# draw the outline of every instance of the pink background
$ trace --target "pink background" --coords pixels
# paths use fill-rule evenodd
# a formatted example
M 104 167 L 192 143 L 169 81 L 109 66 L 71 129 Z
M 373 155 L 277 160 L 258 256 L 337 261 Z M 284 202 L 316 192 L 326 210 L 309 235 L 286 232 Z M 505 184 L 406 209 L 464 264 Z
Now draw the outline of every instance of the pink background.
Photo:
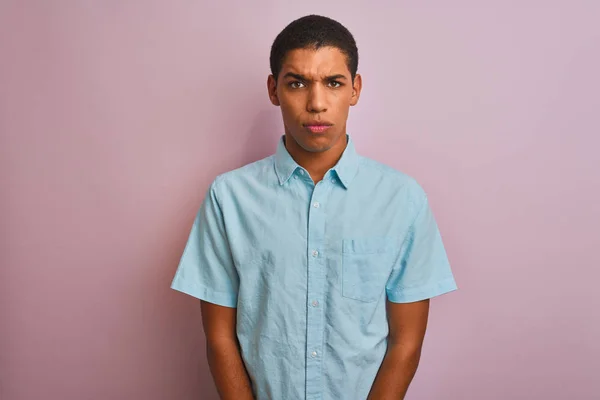
M 349 126 L 360 152 L 414 175 L 429 192 L 461 290 L 435 300 L 421 365 L 408 395 L 409 400 L 600 399 L 600 295 L 600 178 L 599 135 L 600 7 L 596 1 L 429 1 L 321 2 L 253 1 L 252 7 L 230 1 L 5 1 L 0 2 L 0 400 L 216 399 L 205 356 L 198 301 L 168 289 L 194 216 L 209 183 L 215 175 L 272 153 L 282 128 L 278 109 L 269 104 L 266 91 L 269 47 L 276 34 L 291 20 L 311 12 L 338 18 L 356 35 L 365 87 L 360 104 L 352 110 Z

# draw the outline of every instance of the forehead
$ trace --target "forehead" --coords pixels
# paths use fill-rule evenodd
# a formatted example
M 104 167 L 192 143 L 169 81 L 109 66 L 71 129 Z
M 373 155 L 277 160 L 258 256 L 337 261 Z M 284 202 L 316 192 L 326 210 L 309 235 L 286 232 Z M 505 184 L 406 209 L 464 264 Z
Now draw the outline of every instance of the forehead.
M 334 47 L 323 47 L 316 50 L 313 48 L 296 49 L 289 51 L 283 61 L 280 75 L 284 75 L 289 72 L 303 75 L 307 77 L 320 77 L 341 74 L 350 77 L 350 72 L 347 65 L 347 58 L 340 50 Z

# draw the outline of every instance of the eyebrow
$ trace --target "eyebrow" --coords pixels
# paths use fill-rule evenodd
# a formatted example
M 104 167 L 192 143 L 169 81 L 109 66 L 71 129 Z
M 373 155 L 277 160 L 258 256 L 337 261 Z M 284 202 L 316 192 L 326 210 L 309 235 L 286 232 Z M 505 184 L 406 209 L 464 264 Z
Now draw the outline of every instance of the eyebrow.
M 293 78 L 302 81 L 311 81 L 311 80 L 304 76 L 300 74 L 297 74 L 289 72 L 285 74 L 283 78 Z M 337 74 L 335 75 L 328 76 L 323 79 L 329 81 L 338 80 L 347 80 L 346 76 L 342 74 Z

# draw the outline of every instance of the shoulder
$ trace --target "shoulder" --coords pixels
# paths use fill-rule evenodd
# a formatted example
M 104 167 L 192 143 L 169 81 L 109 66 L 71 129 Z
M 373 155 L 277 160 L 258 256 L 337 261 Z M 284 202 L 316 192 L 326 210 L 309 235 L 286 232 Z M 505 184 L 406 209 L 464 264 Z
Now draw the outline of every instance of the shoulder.
M 413 177 L 391 166 L 367 157 L 359 156 L 359 174 L 362 182 L 368 181 L 378 185 L 382 184 L 387 188 L 393 192 L 398 193 L 403 193 L 408 201 L 418 206 L 423 204 L 427 199 L 427 195 L 421 184 Z
M 273 154 L 260 160 L 250 163 L 238 168 L 219 174 L 213 181 L 211 185 L 211 190 L 213 190 L 219 198 L 223 195 L 230 194 L 237 189 L 243 188 L 253 184 L 255 182 L 264 182 L 265 179 L 273 175 Z

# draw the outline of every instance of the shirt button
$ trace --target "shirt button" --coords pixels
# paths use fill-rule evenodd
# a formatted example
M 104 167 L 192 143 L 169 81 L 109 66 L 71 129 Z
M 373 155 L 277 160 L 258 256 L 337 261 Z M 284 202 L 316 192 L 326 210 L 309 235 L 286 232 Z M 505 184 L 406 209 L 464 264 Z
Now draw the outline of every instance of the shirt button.
M 317 357 L 317 353 L 318 352 L 314 351 L 311 353 L 311 357 L 313 358 Z
M 312 306 L 314 307 L 318 307 L 319 303 L 317 300 L 315 300 L 312 302 Z
M 304 175 L 304 170 L 300 169 L 299 172 L 301 175 Z
M 314 208 L 319 208 L 320 207 L 320 203 L 318 202 L 316 202 L 313 204 Z
M 294 179 L 298 179 L 298 176 L 294 175 Z
M 317 250 L 313 250 L 312 252 L 312 256 L 315 257 L 317 257 L 319 253 Z
M 337 182 L 336 179 L 331 179 L 331 182 L 335 184 Z

